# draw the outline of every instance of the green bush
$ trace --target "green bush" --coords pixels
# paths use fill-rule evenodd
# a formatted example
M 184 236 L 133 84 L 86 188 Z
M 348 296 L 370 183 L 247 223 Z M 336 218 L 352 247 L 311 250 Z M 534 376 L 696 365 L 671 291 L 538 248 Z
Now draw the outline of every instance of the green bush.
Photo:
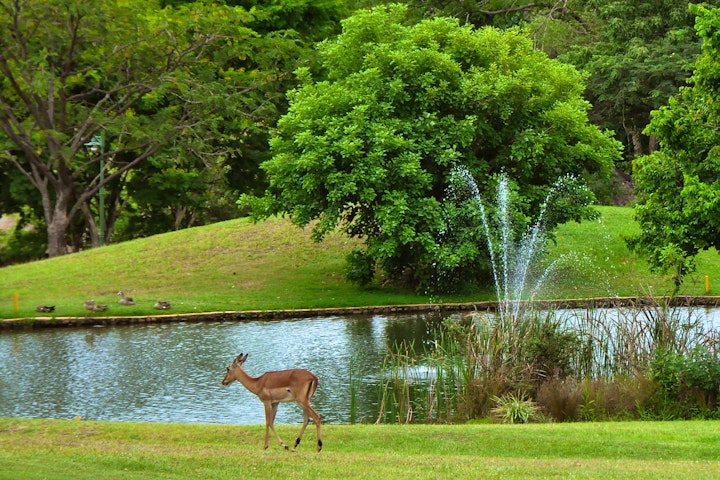
M 371 283 L 375 274 L 375 263 L 372 257 L 371 257 L 362 251 L 356 250 L 346 256 L 346 265 L 344 269 L 345 278 L 350 282 L 363 286 L 367 285 Z
M 533 367 L 533 380 L 539 382 L 554 378 L 562 379 L 573 376 L 576 372 L 575 362 L 581 349 L 582 343 L 576 332 L 563 329 L 562 321 L 553 318 L 554 313 L 549 313 L 545 320 L 538 319 L 536 327 L 532 329 L 530 336 L 525 339 L 525 362 Z
M 685 353 L 678 353 L 667 348 L 657 349 L 654 353 L 648 374 L 657 387 L 656 405 L 659 415 L 663 418 L 691 418 L 701 416 L 714 416 L 717 409 L 717 400 L 720 389 L 720 359 L 716 353 L 712 352 L 703 346 L 697 346 Z

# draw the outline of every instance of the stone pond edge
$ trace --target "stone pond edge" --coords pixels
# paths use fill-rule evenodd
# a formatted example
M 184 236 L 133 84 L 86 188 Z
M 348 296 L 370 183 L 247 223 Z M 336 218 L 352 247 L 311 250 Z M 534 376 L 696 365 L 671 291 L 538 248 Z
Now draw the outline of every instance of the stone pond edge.
M 29 329 L 60 327 L 76 327 L 99 326 L 130 325 L 150 323 L 205 322 L 220 322 L 346 316 L 361 316 L 391 314 L 416 314 L 436 312 L 442 314 L 495 310 L 497 301 L 482 302 L 418 304 L 383 306 L 366 306 L 358 307 L 231 311 L 128 316 L 95 316 L 91 314 L 79 317 L 68 317 L 58 316 L 17 318 L 0 320 L 0 330 Z M 535 306 L 541 309 L 551 308 L 562 309 L 583 309 L 651 306 L 720 307 L 720 296 L 677 296 L 673 297 L 611 297 L 556 300 L 534 300 Z

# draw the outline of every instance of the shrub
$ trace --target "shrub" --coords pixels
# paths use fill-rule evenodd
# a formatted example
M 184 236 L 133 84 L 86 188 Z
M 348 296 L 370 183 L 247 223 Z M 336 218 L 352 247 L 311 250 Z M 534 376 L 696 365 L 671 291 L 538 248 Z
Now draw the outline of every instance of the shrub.
M 491 411 L 492 415 L 498 418 L 504 423 L 526 423 L 539 417 L 539 409 L 536 404 L 529 399 L 524 391 L 516 394 L 506 394 L 501 397 L 493 396 L 492 401 L 497 405 Z
M 356 250 L 347 255 L 346 260 L 346 265 L 344 271 L 346 280 L 352 283 L 355 283 L 362 286 L 365 286 L 371 283 L 375 274 L 375 263 L 372 257 L 361 251 Z
M 550 312 L 545 320 L 534 320 L 538 323 L 525 340 L 524 353 L 526 363 L 532 366 L 534 381 L 539 382 L 551 379 L 561 379 L 573 376 L 576 372 L 575 361 L 581 348 L 582 342 L 577 333 L 572 331 L 563 331 L 562 321 L 553 318 L 554 313 Z
M 593 407 L 594 399 L 584 397 L 583 384 L 571 379 L 559 380 L 561 379 L 552 379 L 542 383 L 538 389 L 537 398 L 537 405 L 547 417 L 557 421 L 567 421 L 579 419 L 580 415 L 580 411 L 584 406 L 586 416 L 595 417 L 594 412 L 590 413 L 588 409 Z
M 717 406 L 717 399 L 720 388 L 720 360 L 717 354 L 710 352 L 705 346 L 697 346 L 686 353 L 679 353 L 668 348 L 659 348 L 654 353 L 648 374 L 657 387 L 656 410 L 661 418 L 688 418 L 711 415 Z
M 8 235 L 7 241 L 4 247 L 0 247 L 0 265 L 6 264 L 27 262 L 39 259 L 44 257 L 47 248 L 46 235 L 39 228 L 18 228 Z

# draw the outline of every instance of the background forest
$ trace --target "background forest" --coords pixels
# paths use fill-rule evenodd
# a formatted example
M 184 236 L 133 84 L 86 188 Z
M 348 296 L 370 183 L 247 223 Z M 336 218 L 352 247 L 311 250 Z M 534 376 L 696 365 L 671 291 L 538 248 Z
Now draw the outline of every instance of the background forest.
M 570 105 L 564 114 L 584 130 L 576 135 L 596 154 L 572 152 L 573 168 L 554 164 L 543 178 L 524 177 L 506 165 L 491 165 L 504 158 L 502 152 L 481 153 L 490 165 L 479 183 L 482 193 L 495 188 L 491 176 L 507 167 L 517 178 L 522 217 L 532 221 L 531 207 L 540 204 L 554 176 L 577 170 L 600 203 L 624 205 L 632 200 L 633 161 L 660 150 L 660 139 L 670 140 L 667 132 L 648 130 L 652 112 L 666 105 L 688 83 L 704 44 L 695 29 L 696 14 L 686 2 L 668 1 L 555 0 L 546 1 L 487 0 L 478 2 L 409 0 L 398 18 L 381 17 L 384 2 L 329 0 L 216 1 L 190 2 L 175 0 L 148 2 L 104 0 L 80 1 L 0 0 L 0 211 L 19 221 L 0 247 L 0 264 L 20 262 L 248 215 L 251 207 L 267 214 L 288 213 L 299 223 L 320 219 L 317 237 L 337 226 L 329 221 L 328 209 L 302 214 L 283 200 L 272 180 L 289 174 L 272 170 L 273 155 L 292 155 L 293 121 L 302 122 L 301 105 L 317 111 L 308 90 L 356 71 L 340 62 L 355 57 L 337 52 L 342 45 L 361 57 L 391 36 L 399 42 L 417 41 L 390 32 L 434 19 L 449 18 L 460 28 L 492 26 L 504 33 L 488 51 L 500 59 L 507 48 L 508 79 L 541 64 L 560 93 L 543 93 L 544 98 L 565 101 Z M 392 271 L 416 258 L 414 286 L 422 285 L 422 257 L 413 243 L 386 256 L 387 237 L 352 257 L 350 277 L 361 283 L 373 272 L 367 264 L 377 261 L 397 278 L 407 278 L 407 272 Z M 513 146 L 507 159 L 548 158 L 548 150 L 533 152 L 539 138 L 529 137 L 527 150 L 518 147 L 520 134 L 566 128 L 555 118 L 541 126 L 507 115 L 508 129 L 492 128 L 493 142 Z M 693 266 L 686 256 L 713 243 L 695 240 L 692 245 L 655 255 L 656 265 L 677 268 L 680 276 Z M 528 108 L 535 97 L 520 98 L 514 89 L 495 85 L 499 98 L 496 110 Z M 413 99 L 414 115 L 442 115 L 421 102 L 420 85 Z M 410 35 L 438 35 L 452 23 L 436 21 Z M 378 50 L 373 52 L 380 70 L 398 63 Z M 580 211 L 567 211 L 555 223 L 584 217 Z M 362 36 L 373 30 L 361 22 L 377 22 L 374 42 Z M 377 16 L 358 16 L 356 11 L 376 7 Z M 366 237 L 375 225 L 348 234 Z M 542 91 L 542 80 L 532 79 L 527 82 Z M 338 212 L 339 223 L 349 220 L 346 212 Z M 531 59 L 526 66 L 516 59 L 521 56 Z M 586 118 L 597 130 L 583 127 Z

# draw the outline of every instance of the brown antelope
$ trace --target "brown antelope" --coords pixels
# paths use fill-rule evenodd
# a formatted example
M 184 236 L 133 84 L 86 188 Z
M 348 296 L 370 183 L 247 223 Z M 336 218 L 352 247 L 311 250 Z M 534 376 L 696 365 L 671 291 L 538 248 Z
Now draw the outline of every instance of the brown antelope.
M 318 452 L 322 450 L 321 429 L 321 418 L 311 406 L 310 401 L 318 386 L 318 378 L 308 370 L 302 369 L 293 369 L 267 372 L 258 377 L 251 377 L 244 371 L 242 366 L 247 359 L 248 354 L 240 354 L 228 367 L 222 385 L 228 385 L 236 380 L 242 384 L 252 393 L 258 396 L 264 405 L 265 410 L 266 428 L 264 448 L 267 449 L 269 444 L 269 431 L 272 430 L 281 446 L 288 450 L 288 447 L 280 438 L 274 427 L 274 423 L 279 403 L 296 401 L 303 410 L 304 422 L 294 444 L 293 453 L 298 446 L 311 417 L 316 425 L 317 431 L 317 448 Z

